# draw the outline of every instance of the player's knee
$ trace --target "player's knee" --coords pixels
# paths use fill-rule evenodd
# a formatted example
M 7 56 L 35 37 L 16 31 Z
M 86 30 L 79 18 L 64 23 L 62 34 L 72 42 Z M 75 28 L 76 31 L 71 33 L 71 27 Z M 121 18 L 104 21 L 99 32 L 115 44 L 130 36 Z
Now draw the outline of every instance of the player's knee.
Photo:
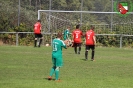
M 88 50 L 85 51 L 88 52 Z
M 92 50 L 93 53 L 95 50 Z
M 34 39 L 37 40 L 37 38 Z
M 57 68 L 55 70 L 59 71 L 59 67 L 55 67 Z

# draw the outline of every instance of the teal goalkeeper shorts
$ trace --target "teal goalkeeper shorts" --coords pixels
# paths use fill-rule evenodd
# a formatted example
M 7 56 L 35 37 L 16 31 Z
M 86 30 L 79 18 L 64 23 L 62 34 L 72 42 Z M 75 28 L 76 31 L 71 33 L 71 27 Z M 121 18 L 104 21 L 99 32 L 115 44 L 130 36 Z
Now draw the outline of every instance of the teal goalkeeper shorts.
M 53 66 L 60 67 L 64 66 L 63 65 L 63 60 L 62 55 L 52 55 L 52 60 Z

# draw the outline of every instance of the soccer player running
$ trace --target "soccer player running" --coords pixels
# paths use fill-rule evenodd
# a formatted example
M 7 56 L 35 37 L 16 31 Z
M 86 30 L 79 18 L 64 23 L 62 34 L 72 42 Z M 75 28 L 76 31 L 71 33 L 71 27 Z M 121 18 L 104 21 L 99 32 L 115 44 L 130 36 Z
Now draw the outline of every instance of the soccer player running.
M 53 66 L 50 71 L 50 73 L 48 79 L 48 80 L 52 80 L 52 76 L 55 72 L 55 81 L 60 81 L 59 76 L 59 71 L 60 67 L 64 66 L 63 65 L 62 51 L 62 47 L 63 48 L 67 49 L 67 46 L 66 45 L 68 41 L 66 40 L 67 41 L 63 41 L 61 40 L 62 36 L 62 33 L 59 32 L 57 35 L 57 38 L 53 40 L 52 45 L 52 58 Z
M 81 38 L 83 35 L 82 31 L 79 29 L 80 25 L 76 25 L 76 28 L 72 33 L 74 45 L 73 44 L 74 48 L 75 54 L 77 54 L 77 47 L 79 47 L 78 50 L 78 54 L 80 54 L 81 48 L 81 42 L 82 44 Z
M 91 60 L 94 61 L 94 57 L 95 51 L 96 40 L 95 35 L 94 28 L 95 27 L 91 26 L 91 29 L 86 32 L 85 37 L 86 50 L 85 51 L 85 59 L 88 60 L 88 51 L 91 49 L 92 50 L 91 55 Z
M 40 47 L 43 37 L 41 33 L 41 20 L 38 20 L 34 25 L 34 32 L 35 38 L 34 43 L 34 47 L 36 47 L 37 41 L 38 39 L 39 41 L 38 47 Z

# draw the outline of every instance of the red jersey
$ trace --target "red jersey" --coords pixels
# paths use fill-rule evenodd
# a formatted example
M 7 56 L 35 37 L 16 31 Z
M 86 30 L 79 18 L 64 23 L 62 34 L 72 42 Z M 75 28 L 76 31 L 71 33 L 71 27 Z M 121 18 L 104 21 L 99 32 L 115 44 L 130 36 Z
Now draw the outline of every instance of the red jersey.
M 73 37 L 73 41 L 76 43 L 81 43 L 81 37 L 83 34 L 81 30 L 79 29 L 77 29 L 73 31 L 72 35 Z
M 90 30 L 86 32 L 85 37 L 86 41 L 86 45 L 94 45 L 93 35 L 94 37 L 95 35 L 95 34 L 93 30 Z
M 40 34 L 41 32 L 41 26 L 40 22 L 38 22 L 34 24 L 34 33 L 36 34 Z

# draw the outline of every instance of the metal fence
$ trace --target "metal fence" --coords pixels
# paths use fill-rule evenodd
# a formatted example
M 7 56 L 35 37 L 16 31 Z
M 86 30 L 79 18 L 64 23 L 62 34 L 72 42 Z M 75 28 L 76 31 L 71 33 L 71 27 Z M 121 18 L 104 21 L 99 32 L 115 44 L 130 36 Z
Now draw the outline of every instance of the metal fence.
M 115 36 L 119 37 L 119 41 L 118 39 L 119 43 L 119 46 L 117 47 L 122 48 L 123 46 L 123 38 L 126 37 L 133 37 L 133 35 L 117 34 L 96 34 L 96 37 L 103 36 Z M 33 32 L 0 32 L 0 35 L 5 34 L 14 34 L 15 36 L 15 45 L 18 46 L 19 46 L 19 42 L 20 44 L 19 39 L 19 34 L 33 34 Z M 41 33 L 46 36 L 48 35 L 52 35 L 49 33 Z M 42 46 L 43 44 L 43 47 L 46 43 L 45 42 L 45 38 L 44 38 Z M 1 40 L 3 38 L 1 37 L 0 37 Z M 56 34 L 55 32 L 54 34 Z M 99 46 L 98 44 L 97 46 Z M 34 38 L 33 39 L 34 41 Z

